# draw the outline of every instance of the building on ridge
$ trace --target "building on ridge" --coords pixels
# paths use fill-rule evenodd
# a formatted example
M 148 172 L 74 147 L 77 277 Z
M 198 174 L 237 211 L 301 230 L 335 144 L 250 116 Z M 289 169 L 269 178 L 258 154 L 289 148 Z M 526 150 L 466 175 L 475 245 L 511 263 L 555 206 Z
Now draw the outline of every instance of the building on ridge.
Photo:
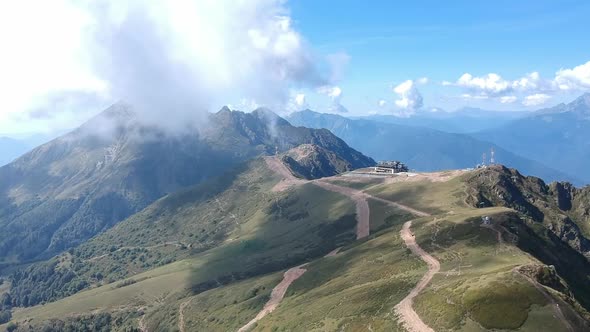
M 377 173 L 395 173 L 408 172 L 409 168 L 403 163 L 399 161 L 381 161 L 374 167 L 374 171 Z

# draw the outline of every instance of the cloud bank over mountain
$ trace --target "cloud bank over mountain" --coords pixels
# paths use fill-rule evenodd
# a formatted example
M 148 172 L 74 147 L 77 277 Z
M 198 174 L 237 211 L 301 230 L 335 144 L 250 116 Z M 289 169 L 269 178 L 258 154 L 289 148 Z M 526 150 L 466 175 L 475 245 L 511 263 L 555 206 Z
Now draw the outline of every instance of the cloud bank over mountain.
M 33 2 L 25 1 L 19 8 L 21 14 L 1 26 L 29 32 L 25 46 L 8 50 L 8 60 L 24 54 L 31 57 L 26 61 L 18 61 L 19 66 L 7 71 L 0 80 L 0 85 L 14 91 L 8 102 L 10 111 L 3 111 L 0 116 L 5 124 L 25 119 L 41 120 L 34 114 L 43 113 L 45 119 L 63 116 L 66 106 L 59 100 L 78 101 L 70 95 L 88 96 L 71 107 L 72 111 L 86 107 L 85 102 L 92 98 L 106 103 L 123 100 L 135 107 L 142 120 L 169 128 L 174 128 L 201 120 L 206 111 L 220 106 L 232 97 L 249 99 L 272 108 L 281 108 L 288 104 L 292 88 L 317 88 L 331 84 L 334 77 L 340 77 L 344 67 L 349 60 L 345 54 L 335 55 L 329 59 L 316 58 L 305 39 L 293 26 L 289 11 L 282 0 L 228 1 L 196 1 L 189 0 L 173 2 L 113 1 L 75 3 L 65 0 L 50 5 L 39 5 L 48 11 L 40 15 L 26 10 Z M 24 80 L 17 80 L 17 85 L 11 84 L 32 64 L 38 64 L 31 73 L 32 81 L 39 82 L 31 89 Z M 11 64 L 6 62 L 1 65 L 3 69 L 11 68 Z M 4 13 L 0 18 L 4 19 L 15 15 Z M 9 40 L 9 44 L 19 45 L 17 40 Z M 36 43 L 43 43 L 38 46 L 29 46 Z

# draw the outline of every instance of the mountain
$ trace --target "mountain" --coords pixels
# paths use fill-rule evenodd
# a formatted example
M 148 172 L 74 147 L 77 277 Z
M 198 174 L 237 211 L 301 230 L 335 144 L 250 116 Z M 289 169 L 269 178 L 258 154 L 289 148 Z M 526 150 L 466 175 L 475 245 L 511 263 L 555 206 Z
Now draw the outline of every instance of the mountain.
M 587 171 L 590 167 L 590 105 L 590 92 L 567 104 L 561 104 L 551 108 L 540 110 L 527 117 L 513 121 L 501 127 L 480 132 L 476 137 L 490 141 L 523 156 L 540 162 L 581 179 L 585 183 L 590 183 L 590 175 Z
M 473 167 L 481 161 L 482 153 L 489 152 L 492 146 L 496 151 L 496 160 L 500 163 L 514 167 L 527 174 L 539 176 L 547 180 L 568 180 L 579 183 L 580 181 L 564 172 L 553 169 L 533 160 L 521 157 L 497 145 L 462 134 L 453 134 L 426 128 L 406 126 L 359 119 L 355 120 L 336 115 L 316 113 L 311 111 L 294 112 L 287 118 L 292 124 L 314 128 L 326 128 L 345 141 L 352 147 L 377 160 L 400 160 L 406 163 L 411 168 L 421 171 L 429 171 L 447 169 L 456 169 Z
M 7 264 L 44 258 L 81 243 L 142 209 L 162 196 L 196 184 L 219 175 L 245 161 L 261 155 L 268 155 L 289 150 L 302 144 L 313 144 L 330 151 L 335 151 L 351 165 L 360 167 L 372 164 L 372 160 L 351 149 L 341 140 L 328 131 L 293 127 L 286 121 L 268 110 L 260 109 L 248 114 L 225 109 L 210 115 L 202 129 L 170 134 L 153 127 L 146 127 L 139 122 L 133 109 L 128 105 L 116 104 L 76 130 L 39 147 L 0 169 L 0 226 L 4 230 L 0 235 L 0 263 Z
M 494 111 L 465 107 L 452 112 L 439 109 L 435 109 L 435 111 L 422 111 L 407 117 L 401 117 L 393 115 L 375 115 L 358 118 L 361 119 L 372 120 L 385 123 L 389 123 L 407 126 L 422 127 L 453 133 L 472 133 L 499 127 L 512 121 L 526 116 L 527 112 L 509 111 Z
M 245 331 L 249 325 L 260 331 L 355 331 L 370 328 L 376 331 L 401 331 L 418 326 L 429 326 L 441 330 L 588 331 L 590 262 L 575 247 L 569 236 L 559 237 L 550 228 L 552 216 L 567 212 L 568 201 L 572 204 L 571 212 L 583 210 L 584 191 L 562 184 L 564 190 L 500 166 L 474 170 L 378 177 L 350 174 L 309 181 L 299 179 L 296 185 L 281 191 L 274 189 L 290 175 L 277 173 L 266 158 L 257 158 L 213 179 L 166 196 L 112 228 L 77 247 L 43 263 L 35 263 L 11 274 L 10 295 L 1 302 L 17 307 L 11 319 L 15 331 L 54 330 Z M 525 201 L 544 207 L 547 221 L 532 218 Z M 370 235 L 359 238 L 357 230 L 366 220 Z M 302 151 L 288 151 L 274 158 L 291 155 L 315 149 L 304 146 Z
M 371 159 L 356 160 L 356 158 L 348 158 L 337 151 L 331 151 L 318 145 L 308 144 L 303 144 L 284 153 L 281 158 L 282 162 L 290 169 L 292 173 L 299 177 L 310 180 L 325 177 L 332 176 L 359 168 L 373 165 L 376 163 Z
M 0 137 L 0 167 L 12 161 L 29 150 L 31 147 L 25 142 L 18 140 L 6 137 Z
M 566 182 L 555 182 L 548 185 L 539 178 L 522 176 L 517 170 L 494 165 L 483 172 L 475 173 L 466 178 L 468 198 L 465 200 L 474 206 L 502 206 L 518 211 L 521 215 L 522 222 L 510 225 L 511 232 L 516 233 L 518 241 L 522 248 L 547 264 L 555 266 L 570 287 L 578 293 L 578 298 L 586 307 L 590 307 L 590 283 L 588 279 L 589 271 L 590 248 L 590 187 L 578 188 Z

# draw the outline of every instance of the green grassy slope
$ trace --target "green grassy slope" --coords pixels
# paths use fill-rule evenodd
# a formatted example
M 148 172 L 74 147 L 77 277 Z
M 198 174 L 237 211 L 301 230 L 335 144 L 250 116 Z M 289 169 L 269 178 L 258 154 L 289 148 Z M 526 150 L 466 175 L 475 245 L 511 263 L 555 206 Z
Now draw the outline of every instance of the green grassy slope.
M 121 320 L 124 326 L 139 326 L 140 322 L 151 330 L 176 331 L 182 320 L 185 330 L 227 331 L 236 330 L 253 318 L 266 302 L 272 289 L 280 280 L 285 269 L 308 261 L 305 274 L 291 285 L 283 301 L 276 310 L 257 323 L 254 331 L 314 331 L 403 330 L 393 309 L 410 291 L 426 271 L 426 265 L 406 248 L 399 234 L 402 224 L 413 217 L 371 198 L 371 237 L 352 242 L 354 207 L 346 197 L 324 191 L 310 183 L 283 193 L 273 193 L 268 190 L 275 179 L 259 186 L 270 199 L 236 226 L 225 231 L 226 239 L 214 248 L 200 252 L 189 258 L 134 275 L 131 282 L 110 284 L 82 292 L 53 303 L 13 312 L 15 321 L 31 320 L 34 325 L 51 318 L 105 311 L 129 313 Z M 559 275 L 530 280 L 518 270 L 523 266 L 545 266 L 548 250 L 558 257 L 566 259 L 568 244 L 562 241 L 552 242 L 542 225 L 532 226 L 526 220 L 526 215 L 502 206 L 475 209 L 467 200 L 473 171 L 445 181 L 434 182 L 421 178 L 397 182 L 369 179 L 352 182 L 340 179 L 339 184 L 363 188 L 371 195 L 400 202 L 414 208 L 430 212 L 432 216 L 413 219 L 412 229 L 420 246 L 440 261 L 441 269 L 424 291 L 415 298 L 414 309 L 425 323 L 437 330 L 482 331 L 489 329 L 535 331 L 545 327 L 555 331 L 567 331 L 567 325 L 555 315 L 555 303 L 559 303 L 566 320 L 577 331 L 589 327 L 579 316 L 588 314 L 575 300 L 584 295 L 585 280 L 572 284 L 570 276 L 561 274 L 563 267 L 555 266 Z M 493 227 L 481 227 L 481 216 L 492 216 Z M 340 245 L 342 250 L 334 257 L 321 257 Z M 585 268 L 589 262 L 578 261 L 579 266 Z
M 78 275 L 73 280 L 81 279 L 91 281 L 98 272 L 107 275 L 112 271 L 121 271 L 120 277 L 130 276 L 125 282 L 116 282 L 99 286 L 107 281 L 96 282 L 97 287 L 46 305 L 15 311 L 16 320 L 26 317 L 58 317 L 68 314 L 88 312 L 100 308 L 110 310 L 121 307 L 134 308 L 147 305 L 155 299 L 164 299 L 176 293 L 199 293 L 209 289 L 250 277 L 279 270 L 315 257 L 319 257 L 338 247 L 351 242 L 355 237 L 354 229 L 356 224 L 354 208 L 345 197 L 308 184 L 283 193 L 274 193 L 269 190 L 278 179 L 271 177 L 262 181 L 256 175 L 267 171 L 262 161 L 255 161 L 247 171 L 233 180 L 228 188 L 213 198 L 191 200 L 173 199 L 177 205 L 167 206 L 176 212 L 172 218 L 164 208 L 162 215 L 151 218 L 130 219 L 89 243 L 88 248 L 103 248 L 91 254 L 92 260 L 83 255 L 73 259 L 73 264 L 63 264 L 58 268 L 69 269 Z M 158 229 L 175 227 L 179 237 L 183 232 L 187 238 L 173 238 L 180 242 L 190 239 L 189 231 L 196 223 L 198 227 L 208 227 L 207 232 L 217 232 L 224 230 L 213 248 L 190 253 L 192 249 L 167 246 L 149 248 L 148 253 L 170 254 L 171 259 L 178 259 L 180 252 L 192 257 L 131 276 L 135 270 L 142 271 L 142 266 L 136 265 L 135 252 L 139 248 L 110 251 L 110 247 L 122 240 L 121 246 L 137 246 L 143 243 L 132 232 L 144 232 L 142 236 L 161 236 L 149 244 L 170 242 L 169 233 Z M 220 204 L 228 204 L 227 209 L 220 209 L 218 205 L 210 203 L 219 199 Z M 248 186 L 244 177 L 252 180 L 258 187 Z M 83 245 L 73 253 L 79 255 L 85 252 Z M 114 234 L 128 229 L 128 233 Z M 159 204 L 168 204 L 165 199 Z M 197 224 L 201 217 L 204 223 Z

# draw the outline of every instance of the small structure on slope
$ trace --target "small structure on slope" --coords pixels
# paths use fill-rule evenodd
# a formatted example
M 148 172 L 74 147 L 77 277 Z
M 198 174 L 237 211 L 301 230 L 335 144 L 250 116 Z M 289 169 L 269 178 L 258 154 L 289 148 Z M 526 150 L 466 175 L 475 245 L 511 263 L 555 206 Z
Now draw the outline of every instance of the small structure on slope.
M 399 161 L 381 161 L 374 167 L 374 171 L 377 173 L 392 173 L 408 172 L 409 168 L 403 163 Z

